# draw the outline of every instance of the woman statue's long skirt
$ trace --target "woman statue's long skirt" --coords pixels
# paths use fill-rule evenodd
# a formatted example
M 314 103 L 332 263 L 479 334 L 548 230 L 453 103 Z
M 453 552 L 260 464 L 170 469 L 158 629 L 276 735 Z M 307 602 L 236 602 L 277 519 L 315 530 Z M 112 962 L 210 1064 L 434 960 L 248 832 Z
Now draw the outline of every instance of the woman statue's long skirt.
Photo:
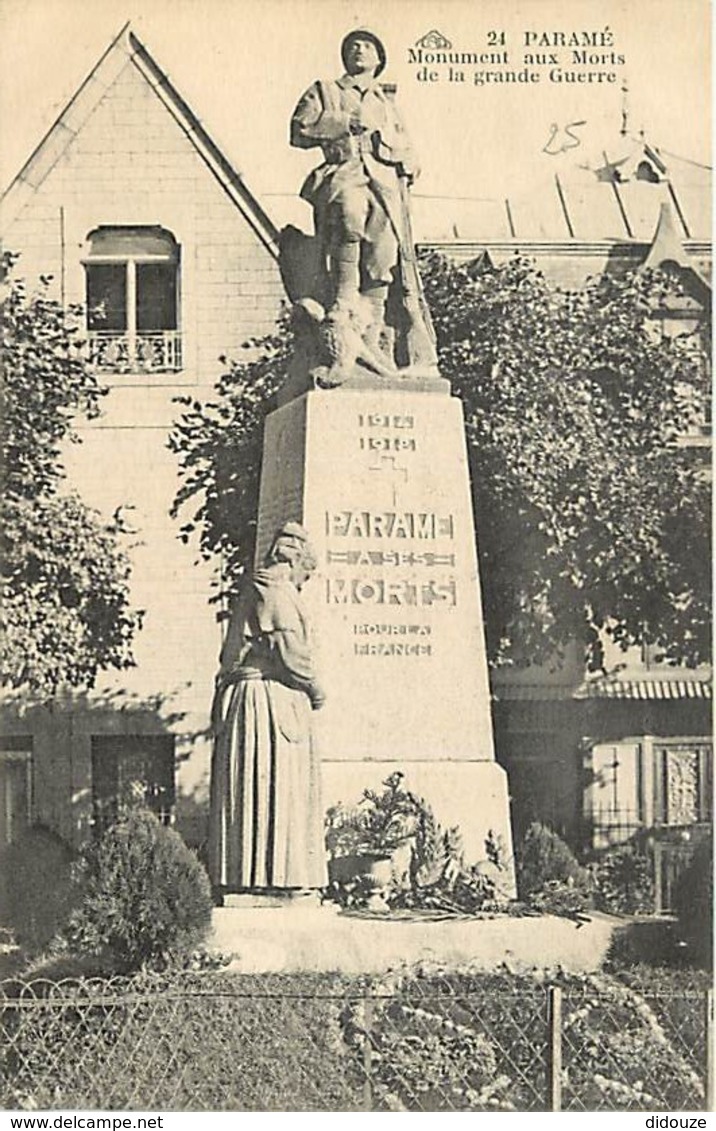
M 310 701 L 305 693 L 270 678 L 238 678 L 231 688 L 224 724 L 215 742 L 212 769 L 211 802 L 211 872 L 214 885 L 230 892 L 257 889 L 316 889 L 327 885 L 318 753 L 313 736 Z

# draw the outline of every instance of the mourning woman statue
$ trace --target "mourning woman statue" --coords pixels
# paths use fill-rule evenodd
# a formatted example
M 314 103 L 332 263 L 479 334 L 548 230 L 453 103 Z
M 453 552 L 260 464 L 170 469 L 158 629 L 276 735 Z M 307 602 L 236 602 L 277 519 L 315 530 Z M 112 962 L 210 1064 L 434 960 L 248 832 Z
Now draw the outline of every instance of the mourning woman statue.
M 210 871 L 215 887 L 231 892 L 264 889 L 317 889 L 327 884 L 324 850 L 319 761 L 312 726 L 312 711 L 321 707 L 325 698 L 314 674 L 308 625 L 298 593 L 317 565 L 304 528 L 292 521 L 279 529 L 264 564 L 244 587 L 234 607 L 221 659 L 212 713 L 215 740 L 211 779 Z

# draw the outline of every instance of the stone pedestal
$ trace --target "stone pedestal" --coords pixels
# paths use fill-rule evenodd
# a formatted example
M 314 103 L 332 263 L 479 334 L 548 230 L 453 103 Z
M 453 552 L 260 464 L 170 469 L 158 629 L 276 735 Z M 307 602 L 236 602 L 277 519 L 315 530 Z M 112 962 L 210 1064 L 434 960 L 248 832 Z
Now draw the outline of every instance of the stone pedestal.
M 315 908 L 319 907 L 319 895 L 314 891 L 285 891 L 272 893 L 271 891 L 228 892 L 222 896 L 221 906 L 226 909 L 245 911 L 253 909 L 294 910 L 300 909 Z
M 438 391 L 388 387 L 310 391 L 275 410 L 266 422 L 260 499 L 257 557 L 262 558 L 279 524 L 297 519 L 308 529 L 319 556 L 319 570 L 303 592 L 316 632 L 316 653 L 328 701 L 316 718 L 322 753 L 325 802 L 356 802 L 366 786 L 375 787 L 396 768 L 406 773 L 406 786 L 427 798 L 442 825 L 460 824 L 469 859 L 485 859 L 484 841 L 489 829 L 500 838 L 511 865 L 512 853 L 506 776 L 494 760 L 488 679 L 468 469 L 461 403 L 437 385 Z

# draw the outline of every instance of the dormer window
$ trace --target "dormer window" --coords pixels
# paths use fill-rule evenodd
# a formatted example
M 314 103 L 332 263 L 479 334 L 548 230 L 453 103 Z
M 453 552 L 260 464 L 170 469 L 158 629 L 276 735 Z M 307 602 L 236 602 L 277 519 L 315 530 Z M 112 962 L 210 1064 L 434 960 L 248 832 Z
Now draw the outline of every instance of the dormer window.
M 160 227 L 116 227 L 102 226 L 91 232 L 88 238 L 89 252 L 85 260 L 87 327 L 91 362 L 99 369 L 131 373 L 179 371 L 182 367 L 181 335 L 179 329 L 179 247 L 171 233 Z
M 640 161 L 637 167 L 635 176 L 636 180 L 654 184 L 660 183 L 660 178 L 658 173 L 653 166 L 647 159 Z

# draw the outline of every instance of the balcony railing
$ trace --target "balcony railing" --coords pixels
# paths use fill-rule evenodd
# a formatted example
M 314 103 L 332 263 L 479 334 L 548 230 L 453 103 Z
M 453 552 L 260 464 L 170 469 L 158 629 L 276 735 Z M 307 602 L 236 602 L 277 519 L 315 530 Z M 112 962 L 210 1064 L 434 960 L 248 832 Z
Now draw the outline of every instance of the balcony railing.
M 175 330 L 147 332 L 132 334 L 123 331 L 91 330 L 87 335 L 89 361 L 95 368 L 116 373 L 155 373 L 180 371 L 183 367 L 181 333 Z

